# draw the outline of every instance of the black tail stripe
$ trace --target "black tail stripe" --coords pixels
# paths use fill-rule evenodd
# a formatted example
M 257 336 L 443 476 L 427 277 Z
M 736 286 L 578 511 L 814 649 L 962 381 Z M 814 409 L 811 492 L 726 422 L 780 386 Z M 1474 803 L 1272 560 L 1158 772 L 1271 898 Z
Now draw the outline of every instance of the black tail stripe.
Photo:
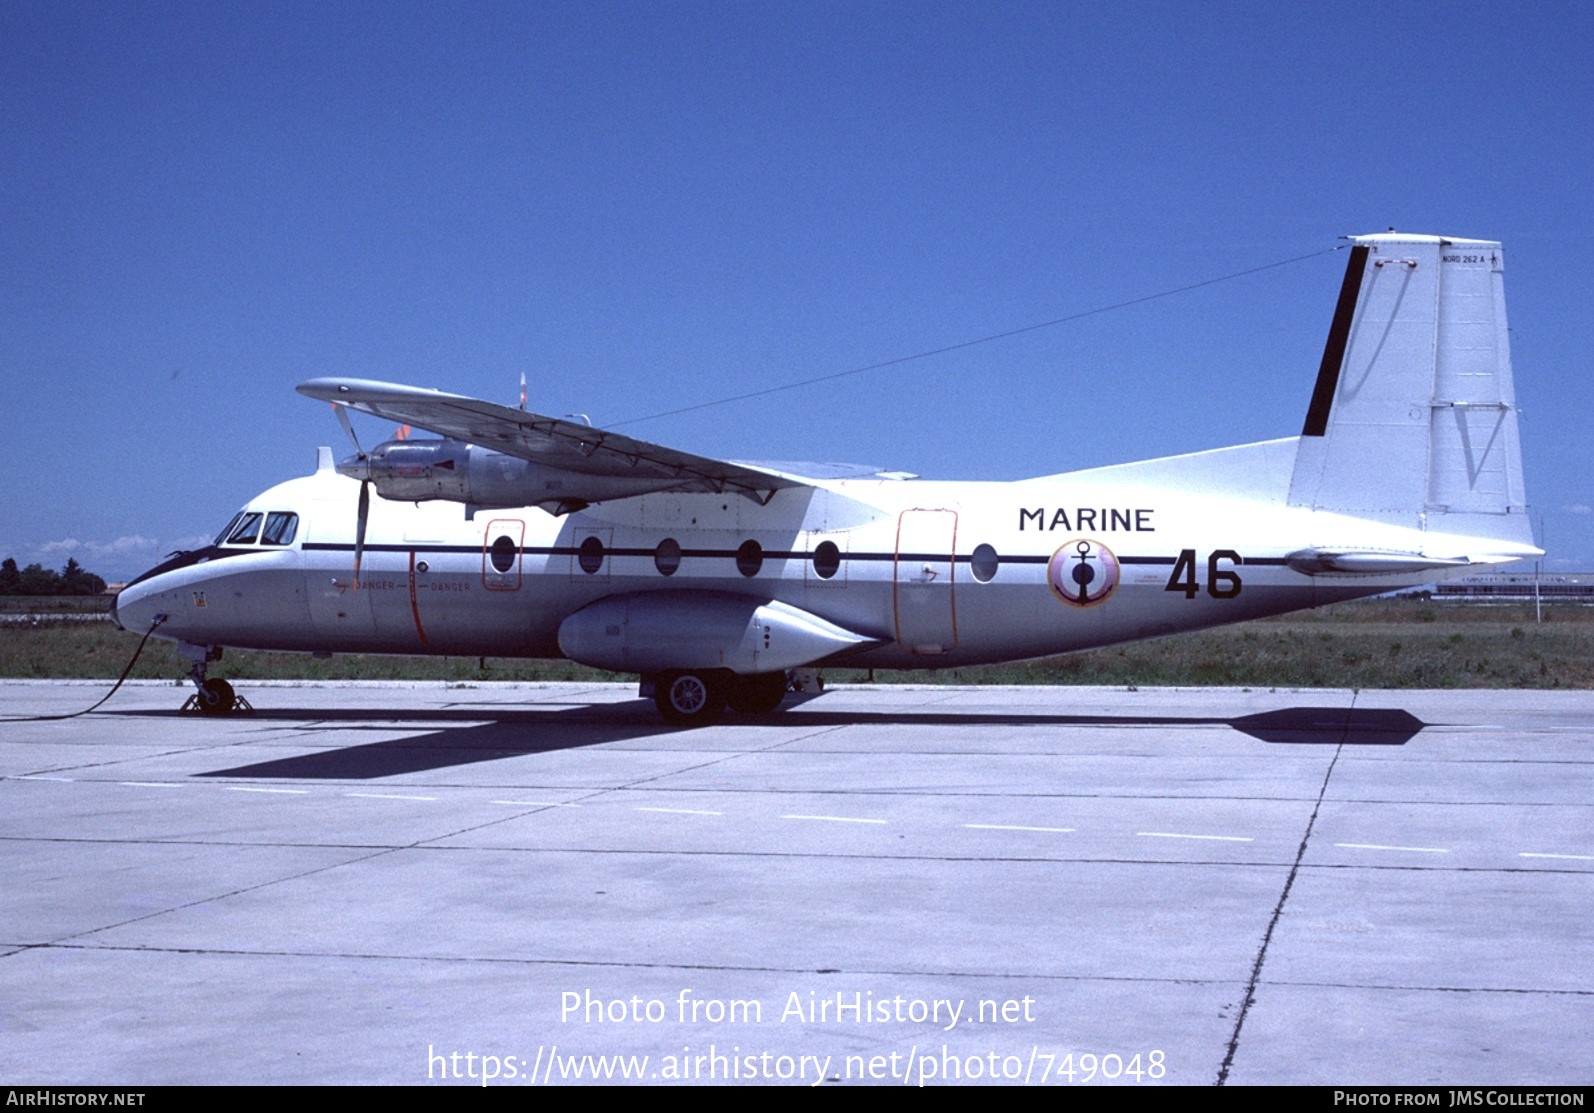
M 1352 249 L 1302 434 L 1306 436 L 1324 436 L 1345 353 L 1369 250 L 1366 245 L 1357 245 Z

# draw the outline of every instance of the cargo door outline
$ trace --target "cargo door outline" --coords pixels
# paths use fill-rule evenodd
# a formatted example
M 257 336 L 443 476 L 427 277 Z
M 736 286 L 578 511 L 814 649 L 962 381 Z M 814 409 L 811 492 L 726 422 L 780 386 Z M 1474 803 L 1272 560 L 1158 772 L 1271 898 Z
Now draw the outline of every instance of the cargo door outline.
M 904 648 L 917 655 L 938 655 L 950 651 L 957 643 L 954 598 L 955 545 L 958 514 L 955 510 L 915 508 L 900 514 L 894 568 L 894 604 L 897 641 Z
M 482 562 L 482 577 L 484 589 L 491 591 L 510 592 L 519 591 L 522 581 L 522 564 L 524 557 L 524 542 L 525 522 L 520 519 L 501 519 L 490 519 L 484 532 Z

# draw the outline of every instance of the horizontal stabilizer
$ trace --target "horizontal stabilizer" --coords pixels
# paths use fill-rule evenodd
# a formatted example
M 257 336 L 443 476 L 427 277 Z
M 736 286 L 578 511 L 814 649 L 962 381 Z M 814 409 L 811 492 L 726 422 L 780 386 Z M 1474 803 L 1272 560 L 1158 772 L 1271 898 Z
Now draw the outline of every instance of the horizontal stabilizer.
M 1285 559 L 1291 569 L 1307 575 L 1334 574 L 1354 574 L 1385 575 L 1444 570 L 1468 566 L 1474 562 L 1466 557 L 1438 558 L 1418 553 L 1406 553 L 1383 551 L 1334 551 L 1318 549 L 1307 549 L 1289 553 Z

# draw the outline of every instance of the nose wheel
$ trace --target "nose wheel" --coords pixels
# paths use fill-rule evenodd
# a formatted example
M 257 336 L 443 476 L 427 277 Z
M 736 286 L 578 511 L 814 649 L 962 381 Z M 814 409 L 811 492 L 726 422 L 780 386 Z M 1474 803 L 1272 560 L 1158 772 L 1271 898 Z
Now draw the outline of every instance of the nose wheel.
M 178 651 L 194 661 L 190 675 L 197 689 L 180 708 L 181 712 L 211 716 L 253 713 L 254 708 L 246 699 L 238 694 L 227 680 L 220 678 L 207 678 L 209 661 L 220 659 L 221 647 L 190 647 L 184 644 Z

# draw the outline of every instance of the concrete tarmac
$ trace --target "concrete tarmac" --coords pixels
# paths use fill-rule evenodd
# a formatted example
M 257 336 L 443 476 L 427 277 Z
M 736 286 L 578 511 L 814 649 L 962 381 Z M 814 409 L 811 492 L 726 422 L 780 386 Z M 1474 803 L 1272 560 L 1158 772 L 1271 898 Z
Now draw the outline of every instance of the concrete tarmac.
M 684 732 L 665 728 L 630 685 L 242 684 L 257 713 L 225 720 L 176 715 L 184 689 L 137 683 L 92 715 L 64 722 L 0 722 L 0 1075 L 13 1084 L 366 1083 L 522 1085 L 629 1076 L 652 1082 L 1257 1084 L 1587 1084 L 1594 1013 L 1594 692 L 1389 692 L 883 686 L 833 690 L 768 717 Z M 0 681 L 0 717 L 59 714 L 92 704 L 104 685 Z

